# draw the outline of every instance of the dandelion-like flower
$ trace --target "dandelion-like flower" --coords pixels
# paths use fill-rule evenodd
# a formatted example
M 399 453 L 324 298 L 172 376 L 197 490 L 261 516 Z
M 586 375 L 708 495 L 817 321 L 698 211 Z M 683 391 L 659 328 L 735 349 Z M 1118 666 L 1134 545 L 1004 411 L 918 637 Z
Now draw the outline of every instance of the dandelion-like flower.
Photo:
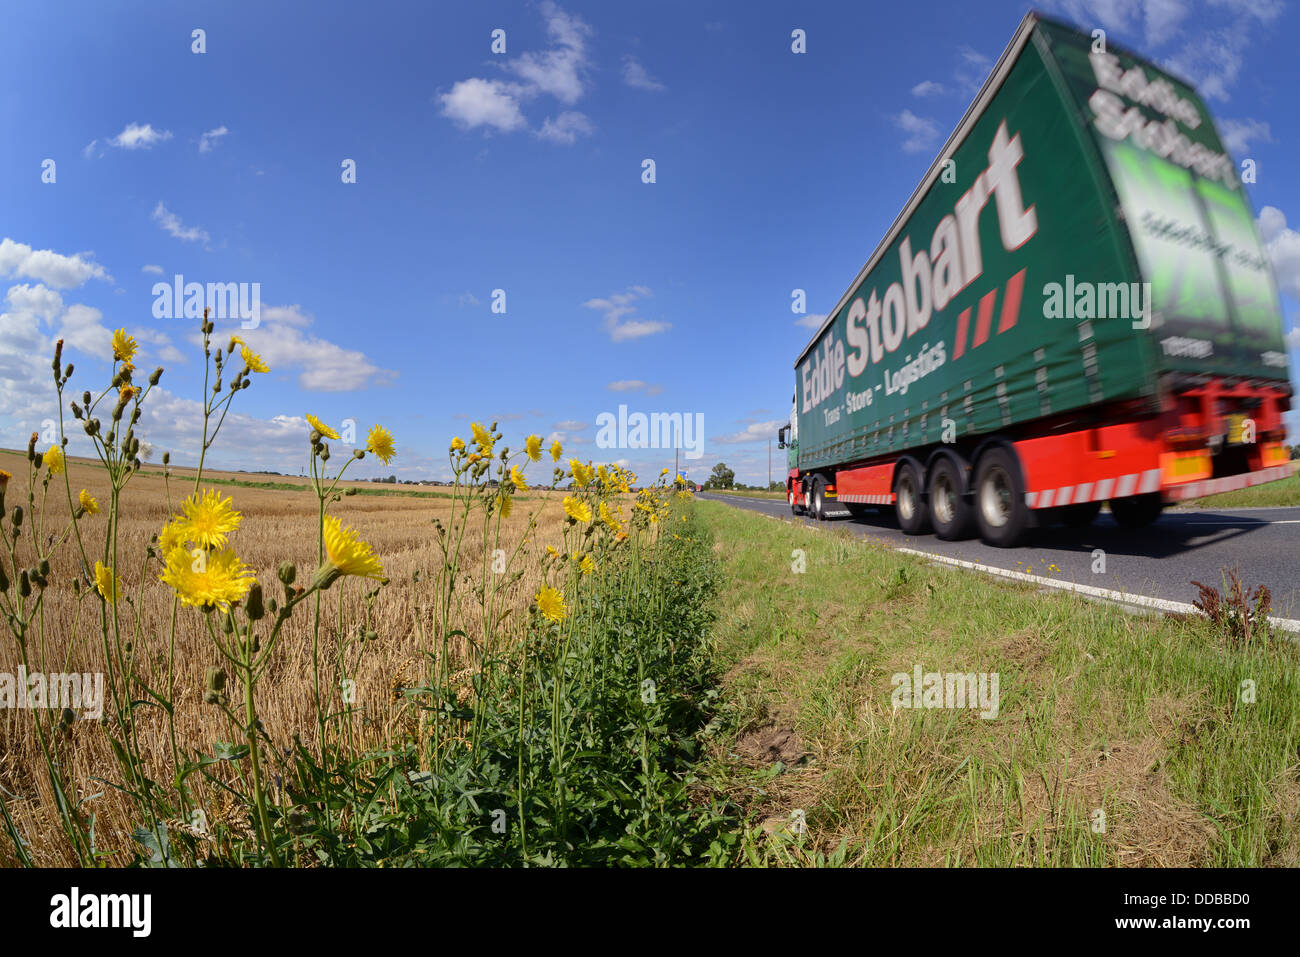
M 528 487 L 521 468 L 517 465 L 511 467 L 509 480 L 515 487 L 518 491 L 526 491 Z
M 339 440 L 339 434 L 333 429 L 311 414 L 307 414 L 306 418 L 313 428 L 323 436 L 333 440 Z
M 593 472 L 592 468 L 575 458 L 570 458 L 569 463 L 570 467 L 575 483 L 580 486 L 585 486 L 590 483 L 593 476 Z
M 244 599 L 255 579 L 253 572 L 236 555 L 233 549 L 227 548 L 219 552 L 188 549 L 185 544 L 178 544 L 165 554 L 166 567 L 159 579 L 172 587 L 183 604 L 194 607 L 219 606 L 223 609 Z
M 541 435 L 531 434 L 525 439 L 525 451 L 531 461 L 536 461 L 540 460 L 542 439 Z
M 370 429 L 368 434 L 366 448 L 387 466 L 396 454 L 393 437 L 390 431 L 376 424 Z
M 484 428 L 480 423 L 475 422 L 471 424 L 471 430 L 473 434 L 474 440 L 483 456 L 491 456 L 493 449 L 495 440 L 491 432 Z
M 549 449 L 553 461 L 558 463 L 563 453 L 562 447 L 560 441 L 555 439 Z
M 245 364 L 251 372 L 260 373 L 269 373 L 269 368 L 260 355 L 252 351 L 247 345 L 241 347 L 241 356 Z
M 583 556 L 579 564 L 581 571 L 584 575 L 591 574 L 597 571 L 597 564 L 589 553 Z
M 185 538 L 193 541 L 203 548 L 220 548 L 225 545 L 227 535 L 237 529 L 243 516 L 231 507 L 231 497 L 222 498 L 214 490 L 206 489 L 201 496 L 196 492 L 182 503 L 183 516 L 179 519 Z
M 6 470 L 0 469 L 0 496 L 6 491 L 9 480 L 12 478 L 12 474 Z
M 112 334 L 111 345 L 115 360 L 125 362 L 129 362 L 134 356 L 138 348 L 137 340 L 127 334 L 124 328 L 120 328 Z
M 165 556 L 174 550 L 177 546 L 185 544 L 188 540 L 189 536 L 186 523 L 184 519 L 177 517 L 165 524 L 159 535 L 159 544 L 161 552 Z
M 122 580 L 114 574 L 113 570 L 97 560 L 95 564 L 94 574 L 96 591 L 110 604 L 114 604 L 122 587 Z
M 576 521 L 585 523 L 590 522 L 592 515 L 590 505 L 586 502 L 580 499 L 570 496 L 565 496 L 563 503 L 564 509 L 567 515 Z
M 501 518 L 508 519 L 513 509 L 513 497 L 509 495 L 504 494 L 499 497 L 499 505 Z
M 616 533 L 622 531 L 622 525 L 618 519 L 605 502 L 601 502 L 599 508 L 599 515 L 600 519 L 611 531 Z
M 359 539 L 355 530 L 345 526 L 334 516 L 326 516 L 324 526 L 324 542 L 328 563 L 343 574 L 382 580 L 384 576 L 382 567 L 369 544 Z
M 48 469 L 50 475 L 53 476 L 63 473 L 65 466 L 65 458 L 64 454 L 59 446 L 53 444 L 43 457 L 43 461 Z
M 547 585 L 543 584 L 536 596 L 535 601 L 539 611 L 550 621 L 558 623 L 563 621 L 567 616 L 568 610 L 561 592 Z
M 92 515 L 96 514 L 100 511 L 100 507 L 94 498 L 89 494 L 87 490 L 82 489 L 79 494 L 79 502 L 81 506 L 87 513 Z
M 463 439 L 459 437 L 454 437 L 448 449 L 453 452 L 461 451 L 465 449 L 465 443 Z

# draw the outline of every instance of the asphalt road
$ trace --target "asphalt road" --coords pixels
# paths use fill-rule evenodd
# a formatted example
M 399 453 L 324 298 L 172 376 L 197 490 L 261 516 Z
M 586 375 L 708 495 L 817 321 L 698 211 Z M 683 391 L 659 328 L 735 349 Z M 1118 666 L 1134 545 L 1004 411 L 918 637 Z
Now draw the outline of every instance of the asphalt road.
M 1246 586 L 1268 585 L 1273 597 L 1273 616 L 1300 620 L 1300 507 L 1205 510 L 1166 510 L 1155 524 L 1143 530 L 1124 530 L 1104 511 L 1089 529 L 1075 530 L 1058 527 L 1035 530 L 1027 544 L 1009 550 L 987 546 L 976 538 L 957 542 L 943 542 L 933 535 L 909 536 L 899 530 L 888 509 L 856 521 L 845 510 L 824 524 L 792 514 L 787 502 L 713 493 L 701 493 L 697 497 L 829 529 L 845 528 L 868 540 L 1015 572 L 1158 599 L 1189 603 L 1198 595 L 1193 579 L 1221 587 L 1225 569 L 1236 566 Z M 1105 551 L 1105 574 L 1092 573 L 1094 549 Z

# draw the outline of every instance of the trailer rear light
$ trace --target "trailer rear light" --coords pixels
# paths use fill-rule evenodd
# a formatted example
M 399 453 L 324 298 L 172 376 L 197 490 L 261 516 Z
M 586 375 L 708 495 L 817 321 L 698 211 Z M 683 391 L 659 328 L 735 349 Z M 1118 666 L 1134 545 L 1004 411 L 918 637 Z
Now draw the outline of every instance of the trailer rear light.
M 1161 454 L 1160 459 L 1163 480 L 1163 484 L 1168 485 L 1209 478 L 1213 470 L 1211 455 L 1205 449 L 1189 452 L 1167 452 Z
M 1114 458 L 1117 454 L 1115 450 L 1100 450 L 1096 452 L 1097 457 L 1101 459 L 1107 459 Z
M 1261 451 L 1262 467 L 1271 467 L 1287 463 L 1289 459 L 1285 446 L 1280 442 L 1270 442 L 1261 444 Z

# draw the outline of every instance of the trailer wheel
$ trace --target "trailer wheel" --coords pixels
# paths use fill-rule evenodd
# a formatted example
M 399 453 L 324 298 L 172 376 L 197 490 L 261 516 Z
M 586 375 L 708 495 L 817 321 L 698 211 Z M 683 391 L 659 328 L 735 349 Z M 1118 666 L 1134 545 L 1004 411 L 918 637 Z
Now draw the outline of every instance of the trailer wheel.
M 810 513 L 818 522 L 827 520 L 824 495 L 826 483 L 821 477 L 814 477 L 812 484 Z
M 1144 528 L 1155 522 L 1162 512 L 1164 505 L 1160 492 L 1109 500 L 1109 504 L 1113 516 L 1118 524 L 1122 527 L 1130 529 Z
M 802 494 L 801 490 L 797 490 L 792 484 L 788 491 L 788 500 L 793 515 L 799 515 L 803 513 Z
M 1014 454 L 1002 446 L 993 446 L 983 453 L 976 468 L 975 493 L 975 512 L 981 538 L 985 543 L 997 547 L 1012 547 L 1020 542 L 1029 526 L 1030 518 L 1018 462 Z
M 921 494 L 921 482 L 916 468 L 911 462 L 904 462 L 899 468 L 895 479 L 894 490 L 896 505 L 896 515 L 900 527 L 906 534 L 913 535 L 925 534 L 930 531 L 930 520 L 929 509 Z
M 936 536 L 943 540 L 957 540 L 966 537 L 973 522 L 973 507 L 963 494 L 964 483 L 957 465 L 951 458 L 945 456 L 938 459 L 931 468 L 929 501 L 931 518 Z

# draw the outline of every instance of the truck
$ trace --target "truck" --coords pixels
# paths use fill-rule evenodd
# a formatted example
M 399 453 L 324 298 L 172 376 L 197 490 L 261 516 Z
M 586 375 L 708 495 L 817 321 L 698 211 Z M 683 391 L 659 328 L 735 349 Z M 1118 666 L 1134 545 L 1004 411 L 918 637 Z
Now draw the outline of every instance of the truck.
M 1253 181 L 1249 160 L 1239 168 L 1227 153 L 1204 102 L 1189 84 L 1122 48 L 1030 11 L 960 122 L 859 274 L 797 357 L 792 417 L 776 436 L 788 455 L 787 496 L 792 512 L 820 518 L 890 509 L 904 533 L 954 540 L 975 535 L 992 546 L 1017 546 L 1034 527 L 1091 524 L 1106 502 L 1119 525 L 1138 529 L 1155 521 L 1167 503 L 1286 478 L 1291 472 L 1284 419 L 1293 395 L 1277 287 L 1242 180 Z

